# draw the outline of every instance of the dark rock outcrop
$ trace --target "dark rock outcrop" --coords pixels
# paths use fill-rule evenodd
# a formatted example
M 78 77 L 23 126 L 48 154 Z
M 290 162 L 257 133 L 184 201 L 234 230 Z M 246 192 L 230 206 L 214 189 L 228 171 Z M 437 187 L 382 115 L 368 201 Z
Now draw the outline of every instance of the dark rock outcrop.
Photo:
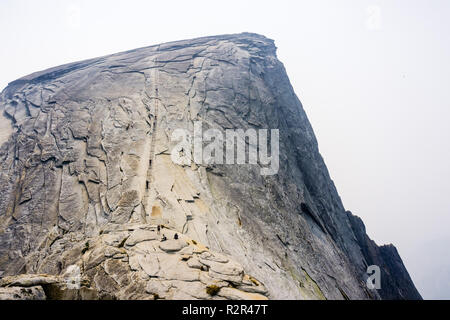
M 312 128 L 303 109 L 290 84 L 283 65 L 278 61 L 273 41 L 259 35 L 244 33 L 173 42 L 66 65 L 35 73 L 10 83 L 0 96 L 1 123 L 9 124 L 1 136 L 0 162 L 0 271 L 2 292 L 9 289 L 12 296 L 25 287 L 34 287 L 27 294 L 59 299 L 182 299 L 186 298 L 217 299 L 421 299 L 394 246 L 379 247 L 368 238 L 361 220 L 346 212 L 320 154 Z M 201 121 L 204 130 L 212 128 L 222 132 L 227 129 L 279 129 L 279 171 L 274 175 L 261 175 L 261 165 L 191 164 L 178 165 L 171 161 L 170 153 L 174 145 L 171 136 L 176 128 L 194 133 L 195 121 Z M 366 288 L 367 267 L 373 263 L 381 268 L 382 289 L 378 290 Z M 184 156 L 189 163 L 193 155 L 188 152 Z M 159 234 L 155 225 L 165 225 Z M 161 242 L 162 232 L 169 240 Z M 173 239 L 174 233 L 180 234 L 180 239 Z
M 367 236 L 365 226 L 363 222 L 359 217 L 355 216 L 350 212 L 347 212 L 352 228 L 362 252 L 364 259 L 368 265 L 376 265 L 380 267 L 387 276 L 381 277 L 381 287 L 378 291 L 381 297 L 385 299 L 421 299 L 421 297 L 414 285 L 396 249 L 392 244 L 380 246 L 377 246 L 376 243 Z

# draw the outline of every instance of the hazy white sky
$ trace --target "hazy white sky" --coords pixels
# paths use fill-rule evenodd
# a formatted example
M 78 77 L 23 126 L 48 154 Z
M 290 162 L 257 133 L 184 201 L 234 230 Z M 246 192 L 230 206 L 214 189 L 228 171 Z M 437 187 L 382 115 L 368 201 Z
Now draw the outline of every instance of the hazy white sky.
M 262 34 L 277 41 L 279 59 L 285 64 L 295 90 L 306 110 L 318 139 L 320 149 L 347 209 L 363 218 L 370 236 L 379 244 L 395 243 L 413 279 L 424 298 L 450 298 L 450 125 L 450 0 L 399 0 L 221 1 L 162 1 L 81 1 L 42 0 L 38 1 L 0 0 L 0 89 L 9 82 L 29 73 L 65 63 L 169 41 L 202 36 L 248 31 Z

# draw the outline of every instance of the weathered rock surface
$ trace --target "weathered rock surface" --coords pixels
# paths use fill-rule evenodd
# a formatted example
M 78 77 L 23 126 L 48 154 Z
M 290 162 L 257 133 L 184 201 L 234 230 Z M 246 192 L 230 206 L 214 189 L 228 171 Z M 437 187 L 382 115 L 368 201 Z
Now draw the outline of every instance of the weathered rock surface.
M 37 287 L 31 287 L 27 288 L 19 287 L 12 287 L 0 288 L 0 300 L 45 300 L 46 296 L 41 286 Z
M 421 299 L 394 247 L 379 247 L 367 237 L 363 223 L 345 210 L 318 150 L 316 139 L 305 113 L 290 84 L 283 66 L 277 59 L 273 41 L 254 33 L 201 38 L 163 44 L 66 65 L 35 73 L 10 83 L 0 96 L 1 129 L 0 168 L 0 278 L 0 298 L 11 299 L 284 299 Z M 261 176 L 259 165 L 175 165 L 170 158 L 172 132 L 179 127 L 193 133 L 194 121 L 202 121 L 204 129 L 280 129 L 280 170 L 275 176 Z M 381 266 L 382 290 L 368 290 L 365 283 L 367 266 L 372 264 Z M 166 226 L 159 233 L 156 225 Z
M 191 239 L 181 234 L 178 240 L 161 241 L 161 237 L 155 237 L 156 231 L 148 231 L 157 227 L 145 224 L 138 226 L 129 226 L 128 232 L 118 231 L 84 239 L 85 245 L 81 248 L 76 246 L 65 250 L 64 254 L 72 259 L 66 260 L 57 258 L 62 252 L 52 252 L 48 258 L 61 261 L 65 264 L 70 264 L 63 273 L 50 270 L 45 270 L 50 274 L 60 275 L 36 274 L 25 274 L 4 277 L 0 281 L 0 298 L 9 299 L 168 299 L 219 299 L 234 296 L 244 299 L 266 299 L 267 291 L 260 281 L 247 281 L 252 278 L 245 274 L 241 266 L 212 252 L 198 244 L 194 244 Z M 200 268 L 189 264 L 190 260 L 199 260 L 204 253 L 218 262 L 214 273 L 210 273 L 210 267 L 202 264 Z M 128 245 L 124 242 L 111 242 L 111 239 L 128 239 L 138 234 L 142 245 Z M 167 243 L 171 243 L 170 250 L 162 250 L 158 248 Z M 218 287 L 218 291 L 212 294 L 207 291 L 210 286 Z M 67 235 L 61 237 L 60 242 L 71 241 Z M 231 275 L 235 276 L 228 281 L 223 281 L 222 277 Z M 164 229 L 164 234 L 171 234 L 172 230 Z M 72 268 L 72 272 L 66 271 Z

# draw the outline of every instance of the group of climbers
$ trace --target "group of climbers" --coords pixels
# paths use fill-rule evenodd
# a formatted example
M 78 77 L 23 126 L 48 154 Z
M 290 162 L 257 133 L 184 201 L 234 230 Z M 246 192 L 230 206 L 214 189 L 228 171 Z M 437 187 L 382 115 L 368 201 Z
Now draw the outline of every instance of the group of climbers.
M 164 226 L 158 225 L 157 228 L 157 233 L 159 236 L 162 227 Z M 167 240 L 167 238 L 164 233 L 161 238 L 160 242 L 163 242 Z M 178 234 L 176 232 L 174 235 L 174 240 L 178 240 L 179 238 Z

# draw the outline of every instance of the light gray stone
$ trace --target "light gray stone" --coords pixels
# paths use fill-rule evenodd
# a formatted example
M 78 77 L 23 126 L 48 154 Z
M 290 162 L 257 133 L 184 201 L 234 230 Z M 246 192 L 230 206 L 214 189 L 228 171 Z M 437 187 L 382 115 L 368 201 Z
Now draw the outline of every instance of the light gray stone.
M 153 231 L 141 230 L 139 229 L 134 231 L 126 241 L 125 244 L 127 246 L 133 246 L 141 242 L 155 240 L 158 238 L 157 233 Z
M 161 242 L 159 245 L 160 249 L 166 252 L 174 252 L 179 251 L 188 245 L 187 244 L 187 243 L 181 240 L 166 240 L 168 241 Z
M 218 295 L 227 299 L 234 300 L 268 300 L 266 299 L 268 298 L 263 295 L 256 293 L 252 293 L 246 292 L 233 288 L 225 287 L 227 288 L 221 288 L 218 294 Z
M 207 260 L 200 258 L 199 261 L 204 265 L 208 266 L 210 270 L 215 272 L 216 273 L 233 276 L 242 275 L 244 271 L 242 267 L 236 263 L 230 262 L 224 263 Z
M 54 298 L 151 299 L 155 296 L 146 291 L 149 276 L 167 280 L 158 290 L 160 298 L 247 298 L 257 294 L 276 299 L 421 299 L 394 246 L 376 246 L 367 235 L 362 221 L 346 211 L 320 154 L 315 136 L 302 105 L 294 93 L 283 65 L 277 58 L 274 42 L 261 35 L 243 33 L 193 39 L 151 46 L 109 56 L 72 63 L 31 74 L 10 83 L 0 95 L 0 159 L 0 183 L 2 190 L 0 201 L 0 272 L 4 277 L 16 276 L 26 270 L 28 277 L 58 276 L 71 265 L 79 265 L 85 285 L 74 291 L 64 290 L 64 278 L 52 284 Z M 230 165 L 199 163 L 187 165 L 193 152 L 185 152 L 183 166 L 173 163 L 170 154 L 177 143 L 170 138 L 175 129 L 186 129 L 193 137 L 195 121 L 201 121 L 203 128 L 225 133 L 227 129 L 279 129 L 279 171 L 273 175 L 261 175 L 261 165 Z M 378 264 L 384 276 L 381 290 L 367 290 L 365 282 L 367 264 Z M 204 297 L 199 283 L 220 283 L 220 296 Z M 256 286 L 247 273 L 260 280 L 261 287 Z M 40 281 L 21 281 L 35 287 Z M 193 256 L 185 262 L 184 253 Z M 196 283 L 193 290 L 189 290 L 189 283 Z M 158 224 L 162 230 L 155 238 Z M 163 233 L 168 240 L 160 243 Z M 176 285 L 183 290 L 173 291 Z M 231 281 L 236 288 L 228 288 Z
M 156 277 L 160 270 L 160 264 L 157 256 L 155 255 L 146 255 L 144 256 L 140 256 L 138 257 L 138 261 L 140 266 L 149 277 Z

